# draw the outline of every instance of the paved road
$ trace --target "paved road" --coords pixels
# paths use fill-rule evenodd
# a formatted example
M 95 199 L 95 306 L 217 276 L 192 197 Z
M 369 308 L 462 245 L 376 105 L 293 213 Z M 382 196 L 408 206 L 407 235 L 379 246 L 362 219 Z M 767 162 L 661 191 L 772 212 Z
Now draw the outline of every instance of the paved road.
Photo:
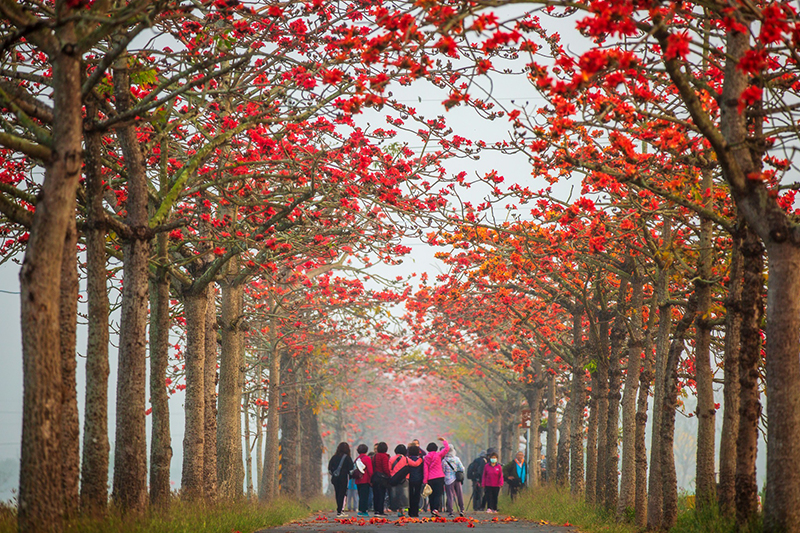
M 369 518 L 363 519 L 352 517 L 345 519 L 336 519 L 333 512 L 317 514 L 304 520 L 269 529 L 265 529 L 256 533 L 388 533 L 393 530 L 399 533 L 469 533 L 514 533 L 526 531 L 537 533 L 577 533 L 577 529 L 567 526 L 520 520 L 504 515 L 495 515 L 479 512 L 465 518 L 446 519 L 440 518 L 435 521 L 431 518 L 411 519 L 407 518 L 398 520 L 395 516 L 390 519 Z

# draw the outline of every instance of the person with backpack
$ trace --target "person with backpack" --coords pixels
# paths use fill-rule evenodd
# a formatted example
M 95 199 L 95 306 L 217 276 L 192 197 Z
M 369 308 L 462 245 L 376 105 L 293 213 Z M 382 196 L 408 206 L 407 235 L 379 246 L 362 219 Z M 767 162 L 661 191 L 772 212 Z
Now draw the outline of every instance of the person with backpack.
M 343 512 L 343 508 L 348 486 L 349 474 L 353 468 L 354 464 L 350 456 L 350 449 L 349 444 L 345 442 L 341 442 L 337 447 L 336 453 L 331 458 L 329 462 L 328 468 L 331 484 L 334 488 L 337 508 L 337 517 L 346 517 L 347 515 Z
M 459 516 L 464 516 L 464 506 L 462 489 L 462 485 L 464 478 L 464 467 L 462 462 L 452 447 L 442 461 L 442 466 L 444 474 L 444 478 L 446 497 L 446 510 L 449 517 L 453 517 L 455 504 L 458 503 Z
M 398 513 L 398 517 L 404 517 L 404 510 L 409 506 L 408 497 L 408 475 L 409 471 L 407 455 L 407 449 L 405 445 L 400 444 L 395 447 L 394 452 L 396 454 L 389 459 L 390 470 L 389 491 L 389 509 Z
M 430 511 L 433 517 L 438 517 L 441 511 L 441 502 L 444 491 L 444 473 L 442 467 L 442 462 L 443 458 L 451 448 L 445 438 L 439 436 L 439 440 L 443 442 L 443 447 L 440 451 L 436 443 L 432 442 L 427 445 L 427 453 L 424 458 L 424 478 L 423 483 L 430 485 L 432 491 L 429 498 Z
M 481 451 L 479 457 L 473 460 L 470 464 L 467 470 L 467 478 L 472 481 L 472 506 L 474 511 L 483 511 L 485 507 L 484 504 L 484 492 L 482 484 L 482 477 L 484 468 L 487 463 L 486 457 L 487 453 L 486 451 Z
M 497 507 L 499 492 L 503 485 L 503 472 L 502 467 L 499 462 L 497 453 L 493 452 L 489 454 L 489 462 L 484 468 L 482 479 L 482 485 L 486 493 L 487 513 L 498 513 Z
M 424 477 L 424 468 L 423 459 L 420 454 L 420 448 L 414 444 L 408 447 L 408 457 L 407 457 L 409 469 L 408 479 L 409 489 L 409 517 L 419 517 L 419 510 L 422 488 Z
M 356 485 L 358 489 L 359 503 L 357 516 L 362 517 L 367 517 L 368 515 L 371 480 L 373 474 L 372 459 L 367 455 L 368 449 L 367 445 L 362 443 L 357 448 L 358 456 L 355 460 L 351 475 L 355 480 Z
M 373 506 L 375 516 L 385 516 L 384 509 L 385 499 L 391 475 L 388 451 L 388 446 L 386 442 L 378 442 L 376 452 L 372 457 L 373 471 L 372 479 L 373 497 Z

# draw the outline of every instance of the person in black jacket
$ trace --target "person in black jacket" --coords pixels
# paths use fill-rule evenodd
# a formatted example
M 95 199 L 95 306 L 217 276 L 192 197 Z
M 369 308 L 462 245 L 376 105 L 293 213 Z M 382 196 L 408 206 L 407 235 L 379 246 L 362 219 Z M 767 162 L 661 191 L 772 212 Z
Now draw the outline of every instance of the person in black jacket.
M 482 485 L 482 476 L 484 468 L 487 463 L 486 455 L 487 455 L 486 451 L 481 451 L 479 456 L 468 466 L 467 473 L 467 478 L 472 481 L 472 505 L 474 511 L 483 511 L 484 507 L 484 493 Z
M 345 442 L 341 442 L 338 446 L 336 452 L 329 462 L 328 470 L 331 477 L 330 482 L 334 486 L 337 508 L 337 517 L 343 517 L 347 516 L 343 511 L 344 502 L 347 491 L 349 478 L 349 474 L 354 467 L 354 464 L 350 456 L 350 449 L 349 444 Z
M 423 460 L 419 446 L 413 444 L 408 447 L 407 452 L 408 463 L 410 468 L 408 480 L 409 484 L 409 517 L 418 517 L 421 495 L 421 491 L 424 478 L 424 471 Z

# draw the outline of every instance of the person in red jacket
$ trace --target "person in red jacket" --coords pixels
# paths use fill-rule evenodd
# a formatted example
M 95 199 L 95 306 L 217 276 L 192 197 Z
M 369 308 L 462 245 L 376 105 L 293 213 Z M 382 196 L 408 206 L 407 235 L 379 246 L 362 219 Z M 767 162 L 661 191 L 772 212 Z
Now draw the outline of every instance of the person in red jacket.
M 368 516 L 367 512 L 369 503 L 369 499 L 370 485 L 373 472 L 373 466 L 371 458 L 367 455 L 368 449 L 367 445 L 362 443 L 357 448 L 358 456 L 355 461 L 355 466 L 351 475 L 355 480 L 359 496 L 359 511 L 356 516 L 363 517 Z M 356 470 L 360 472 L 360 477 Z
M 373 476 L 372 480 L 373 496 L 373 504 L 375 516 L 385 516 L 384 508 L 386 493 L 388 486 L 388 481 L 391 476 L 391 471 L 389 463 L 388 446 L 386 442 L 381 442 L 377 444 L 377 451 L 372 458 L 373 464 Z
M 487 503 L 487 513 L 498 513 L 497 505 L 500 489 L 504 484 L 502 467 L 499 463 L 497 453 L 492 452 L 489 456 L 489 462 L 485 465 L 481 483 L 485 490 L 485 495 Z

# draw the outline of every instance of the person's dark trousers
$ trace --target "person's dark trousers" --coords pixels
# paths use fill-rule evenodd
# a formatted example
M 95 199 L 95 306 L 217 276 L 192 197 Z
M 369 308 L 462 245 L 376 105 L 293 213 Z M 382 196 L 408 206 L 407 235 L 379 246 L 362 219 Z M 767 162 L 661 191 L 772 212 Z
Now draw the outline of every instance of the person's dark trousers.
M 514 501 L 518 493 L 521 492 L 524 487 L 522 484 L 509 484 L 509 492 L 511 500 L 512 501 Z
M 419 508 L 421 496 L 422 484 L 422 480 L 417 482 L 409 482 L 409 517 L 419 517 Z
M 356 484 L 358 490 L 359 498 L 359 505 L 358 509 L 360 513 L 366 513 L 369 507 L 369 503 L 370 487 L 369 483 Z
M 335 492 L 335 496 L 337 508 L 337 514 L 341 514 L 343 511 L 343 507 L 345 498 L 347 491 L 348 480 L 346 476 L 340 478 L 332 479 L 331 482 L 334 488 Z
M 484 491 L 482 486 L 478 483 L 473 482 L 472 493 L 472 505 L 474 511 L 482 511 L 484 508 Z
M 429 479 L 427 483 L 431 486 L 432 492 L 429 498 L 429 505 L 431 513 L 435 512 L 441 512 L 442 497 L 444 493 L 444 478 Z
M 497 512 L 498 498 L 500 487 L 485 487 L 486 498 L 487 502 L 487 508 Z
M 375 514 L 384 514 L 384 508 L 386 493 L 386 487 L 377 485 L 373 486 L 373 506 Z

